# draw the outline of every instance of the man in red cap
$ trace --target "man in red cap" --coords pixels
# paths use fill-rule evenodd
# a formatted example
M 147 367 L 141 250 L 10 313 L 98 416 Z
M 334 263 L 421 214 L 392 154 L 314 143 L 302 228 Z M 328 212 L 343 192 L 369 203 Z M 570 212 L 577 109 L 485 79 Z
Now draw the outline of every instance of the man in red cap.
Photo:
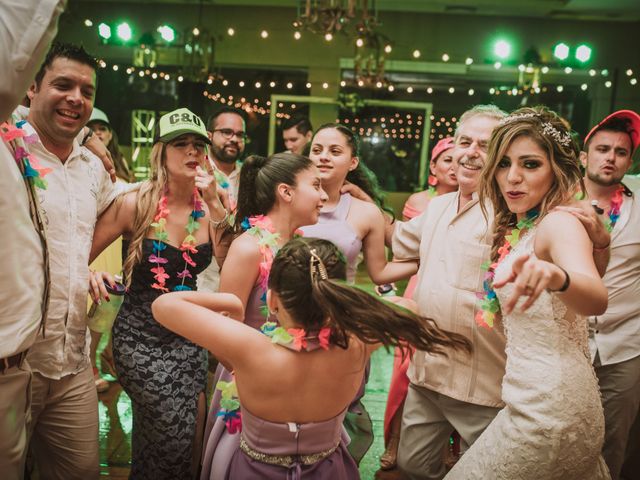
M 605 417 L 605 439 L 602 454 L 609 468 L 613 480 L 619 479 L 629 441 L 629 448 L 633 440 L 629 433 L 640 406 L 640 298 L 640 208 L 639 190 L 634 193 L 622 183 L 623 177 L 631 167 L 633 154 L 640 143 L 640 115 L 630 110 L 620 110 L 609 115 L 589 132 L 585 139 L 584 149 L 580 157 L 586 169 L 585 184 L 588 195 L 604 223 L 611 233 L 610 248 L 610 261 L 603 279 L 609 293 L 608 310 L 601 316 L 589 318 L 591 354 L 601 391 Z

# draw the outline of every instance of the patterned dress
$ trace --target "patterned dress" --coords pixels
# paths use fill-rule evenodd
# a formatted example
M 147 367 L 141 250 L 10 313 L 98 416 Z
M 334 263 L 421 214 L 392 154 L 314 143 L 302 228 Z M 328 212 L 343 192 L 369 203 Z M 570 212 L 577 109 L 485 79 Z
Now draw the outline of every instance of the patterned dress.
M 133 268 L 131 285 L 113 327 L 113 353 L 119 381 L 133 402 L 132 464 L 130 479 L 192 479 L 196 473 L 192 471 L 193 448 L 196 429 L 198 395 L 205 390 L 207 374 L 207 351 L 170 331 L 155 321 L 151 312 L 151 304 L 161 294 L 151 287 L 155 280 L 150 269 L 153 265 L 144 260 Z M 163 266 L 170 275 L 166 285 L 169 290 L 182 281 L 176 274 L 183 269 L 185 263 L 180 250 L 168 244 L 162 255 L 169 261 Z M 184 284 L 195 290 L 196 276 L 211 262 L 212 252 L 211 243 L 197 246 L 198 252 L 191 255 L 197 266 L 190 269 L 194 278 L 186 278 Z M 143 260 L 153 253 L 152 239 L 144 239 L 143 244 Z M 123 242 L 123 252 L 127 251 L 129 242 Z

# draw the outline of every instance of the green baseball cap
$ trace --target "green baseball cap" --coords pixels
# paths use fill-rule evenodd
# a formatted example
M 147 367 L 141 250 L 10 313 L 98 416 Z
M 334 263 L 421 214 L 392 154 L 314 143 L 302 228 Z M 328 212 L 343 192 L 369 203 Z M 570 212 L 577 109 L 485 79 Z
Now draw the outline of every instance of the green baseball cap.
M 211 143 L 209 138 L 203 121 L 195 114 L 186 108 L 180 108 L 164 115 L 159 119 L 158 128 L 156 132 L 156 142 L 159 141 L 166 143 L 184 134 L 192 134 L 200 136 L 208 143 Z

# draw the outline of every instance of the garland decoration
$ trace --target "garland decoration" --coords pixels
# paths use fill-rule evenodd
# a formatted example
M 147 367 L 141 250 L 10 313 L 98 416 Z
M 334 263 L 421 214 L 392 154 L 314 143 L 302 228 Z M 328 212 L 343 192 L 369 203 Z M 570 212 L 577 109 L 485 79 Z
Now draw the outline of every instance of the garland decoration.
M 310 351 L 320 347 L 325 350 L 329 349 L 331 330 L 329 327 L 322 328 L 316 335 L 309 335 L 304 329 L 294 328 L 285 329 L 274 322 L 267 321 L 260 328 L 261 332 L 271 338 L 272 343 L 276 343 L 291 349 L 298 351 Z
M 621 183 L 614 193 L 611 198 L 609 211 L 607 215 L 608 217 L 605 226 L 608 232 L 611 233 L 615 226 L 620 216 L 621 207 L 623 202 L 623 194 L 627 188 Z
M 30 182 L 36 187 L 43 190 L 47 189 L 47 183 L 44 177 L 53 170 L 42 167 L 37 159 L 29 151 L 28 145 L 36 143 L 39 139 L 36 133 L 27 136 L 23 127 L 27 123 L 24 119 L 18 121 L 16 116 L 13 116 L 14 125 L 7 122 L 0 124 L 0 137 L 5 142 L 10 145 L 13 152 L 14 158 L 24 178 Z
M 258 216 L 245 217 L 241 223 L 241 227 L 249 234 L 256 237 L 261 255 L 261 260 L 259 266 L 258 284 L 262 292 L 261 300 L 263 304 L 260 312 L 265 316 L 266 322 L 261 326 L 261 331 L 270 337 L 273 343 L 278 343 L 286 346 L 290 345 L 299 350 L 307 346 L 307 340 L 311 340 L 302 329 L 292 329 L 286 330 L 274 322 L 269 321 L 269 312 L 266 303 L 266 294 L 268 287 L 268 279 L 275 255 L 279 248 L 278 243 L 280 236 L 276 231 L 270 218 L 265 215 L 256 215 Z M 216 389 L 222 391 L 221 410 L 216 415 L 223 417 L 228 431 L 232 434 L 241 431 L 241 407 L 234 380 L 230 382 L 218 381 Z M 316 336 L 321 348 L 328 348 L 328 343 L 330 331 L 326 333 L 322 331 Z M 302 235 L 301 230 L 295 230 L 294 235 Z
M 524 218 L 520 220 L 510 234 L 505 236 L 505 240 L 502 246 L 498 250 L 499 257 L 496 262 L 491 263 L 490 260 L 482 264 L 481 268 L 484 272 L 483 285 L 483 291 L 475 294 L 480 300 L 480 310 L 476 313 L 475 320 L 478 326 L 490 329 L 494 326 L 495 315 L 500 311 L 500 305 L 493 286 L 496 268 L 519 242 L 523 230 L 527 230 L 532 228 L 539 214 L 537 210 L 534 209 L 527 212 Z
M 165 192 L 159 200 L 156 215 L 151 225 L 155 230 L 155 239 L 153 243 L 153 253 L 148 257 L 148 261 L 156 266 L 150 269 L 154 275 L 155 283 L 151 287 L 164 293 L 169 292 L 166 283 L 170 276 L 163 267 L 169 261 L 161 255 L 167 247 L 168 233 L 166 229 L 166 223 L 169 213 L 167 192 Z M 186 278 L 193 278 L 188 266 L 195 268 L 196 264 L 190 256 L 197 253 L 196 240 L 193 234 L 200 226 L 198 219 L 204 216 L 205 212 L 197 188 L 194 187 L 193 196 L 193 208 L 185 227 L 187 233 L 179 248 L 182 252 L 182 257 L 185 262 L 183 270 L 177 273 L 177 278 L 182 281 L 172 289 L 176 291 L 192 290 L 185 282 Z

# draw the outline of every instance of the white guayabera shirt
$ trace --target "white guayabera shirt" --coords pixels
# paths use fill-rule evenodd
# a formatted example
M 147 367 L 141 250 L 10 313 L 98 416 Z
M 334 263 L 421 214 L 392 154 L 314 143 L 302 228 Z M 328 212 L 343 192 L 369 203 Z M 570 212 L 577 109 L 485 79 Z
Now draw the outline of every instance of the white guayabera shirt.
M 44 338 L 39 335 L 30 350 L 27 358 L 33 370 L 48 378 L 56 379 L 82 371 L 89 366 L 89 351 L 90 337 L 87 326 L 87 297 L 89 277 L 88 261 L 97 218 L 124 188 L 112 183 L 100 159 L 74 140 L 72 152 L 63 164 L 58 157 L 46 150 L 40 141 L 31 145 L 31 152 L 44 168 L 50 168 L 51 172 L 46 175 L 47 189 L 38 191 L 41 210 L 46 229 L 49 250 L 51 283 L 49 311 L 46 321 L 46 334 Z M 27 134 L 35 133 L 28 123 L 25 127 Z

